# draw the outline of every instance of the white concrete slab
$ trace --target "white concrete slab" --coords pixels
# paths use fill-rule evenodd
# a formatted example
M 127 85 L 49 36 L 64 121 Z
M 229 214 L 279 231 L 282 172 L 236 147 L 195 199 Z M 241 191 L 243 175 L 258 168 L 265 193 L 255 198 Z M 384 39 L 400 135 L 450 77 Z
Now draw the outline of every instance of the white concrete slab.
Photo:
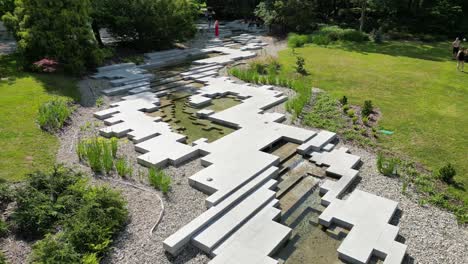
M 358 190 L 355 190 L 347 200 L 337 200 L 330 204 L 319 217 L 320 225 L 329 226 L 332 222 L 342 226 L 352 227 L 349 233 L 338 249 L 340 257 L 352 263 L 368 263 L 373 253 L 385 258 L 384 264 L 400 264 L 405 256 L 407 246 L 394 240 L 398 234 L 398 227 L 388 224 L 397 208 L 398 203 L 381 197 Z
M 320 131 L 315 137 L 298 147 L 298 152 L 299 154 L 304 155 L 308 154 L 313 151 L 319 151 L 324 147 L 330 142 L 336 138 L 336 133 L 331 132 L 327 131 Z

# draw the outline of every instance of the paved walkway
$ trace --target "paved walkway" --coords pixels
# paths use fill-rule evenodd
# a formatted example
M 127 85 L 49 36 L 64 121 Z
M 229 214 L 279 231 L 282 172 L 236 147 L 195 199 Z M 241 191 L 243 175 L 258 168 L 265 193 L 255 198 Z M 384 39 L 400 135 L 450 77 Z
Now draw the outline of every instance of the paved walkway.
M 0 55 L 8 54 L 12 53 L 16 50 L 17 44 L 16 46 L 16 42 L 13 37 L 7 30 L 3 24 L 4 23 L 0 22 Z

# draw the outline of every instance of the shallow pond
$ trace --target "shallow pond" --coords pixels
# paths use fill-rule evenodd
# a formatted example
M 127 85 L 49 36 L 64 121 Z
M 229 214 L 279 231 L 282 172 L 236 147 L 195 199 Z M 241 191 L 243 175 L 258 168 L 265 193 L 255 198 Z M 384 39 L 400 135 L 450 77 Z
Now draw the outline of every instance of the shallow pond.
M 188 92 L 175 92 L 161 98 L 161 106 L 160 110 L 149 114 L 152 116 L 159 116 L 163 118 L 163 121 L 169 123 L 176 132 L 183 134 L 187 136 L 187 145 L 201 138 L 207 138 L 209 143 L 216 140 L 235 131 L 235 129 L 221 125 L 205 119 L 199 119 L 195 113 L 202 109 L 210 109 L 216 112 L 222 111 L 226 109 L 235 106 L 241 102 L 234 97 L 225 97 L 213 99 L 211 104 L 201 109 L 191 107 L 188 103 L 188 98 L 194 93 Z

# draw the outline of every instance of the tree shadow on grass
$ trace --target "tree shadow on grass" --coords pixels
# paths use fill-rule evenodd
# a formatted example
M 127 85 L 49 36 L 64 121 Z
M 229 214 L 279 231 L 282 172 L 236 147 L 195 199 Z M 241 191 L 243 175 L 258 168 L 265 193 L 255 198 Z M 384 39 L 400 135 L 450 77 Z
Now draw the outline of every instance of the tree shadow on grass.
M 36 73 L 25 71 L 22 65 L 21 57 L 16 53 L 12 54 L 6 55 L 0 55 L 0 84 L 6 82 L 10 85 L 14 85 L 17 79 L 30 77 L 40 83 L 47 93 L 60 96 L 66 96 L 72 98 L 78 103 L 80 99 L 80 94 L 76 84 L 78 80 L 77 78 L 61 73 Z
M 388 55 L 392 56 L 403 57 L 441 62 L 450 61 L 452 60 L 450 44 L 441 42 L 428 43 L 413 41 L 392 41 L 379 44 L 371 42 L 362 43 L 352 42 L 347 42 L 336 45 L 329 48 L 339 48 L 347 51 L 356 52 L 366 55 L 370 53 L 375 53 Z

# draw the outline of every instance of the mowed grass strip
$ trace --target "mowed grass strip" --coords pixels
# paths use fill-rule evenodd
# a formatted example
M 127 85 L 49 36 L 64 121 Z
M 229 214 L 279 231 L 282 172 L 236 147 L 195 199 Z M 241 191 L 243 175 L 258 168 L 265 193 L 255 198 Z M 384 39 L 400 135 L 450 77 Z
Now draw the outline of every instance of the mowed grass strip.
M 59 145 L 57 137 L 41 130 L 36 122 L 37 115 L 39 106 L 55 96 L 62 97 L 67 97 L 78 100 L 79 94 L 76 84 L 76 79 L 58 74 L 39 74 L 25 73 L 18 67 L 16 55 L 0 56 L 0 75 L 2 79 L 0 85 L 0 180 L 17 181 L 22 180 L 25 174 L 35 170 L 49 168 L 55 163 L 57 150 Z
M 466 133 L 468 129 L 468 74 L 456 71 L 456 62 L 451 60 L 450 43 L 440 43 L 428 44 L 416 42 L 388 42 L 380 45 L 372 43 L 357 44 L 353 43 L 342 43 L 327 47 L 308 44 L 305 48 L 296 48 L 294 55 L 291 49 L 280 52 L 280 62 L 285 65 L 282 74 L 293 75 L 297 55 L 304 57 L 309 75 L 305 77 L 312 86 L 321 88 L 331 93 L 334 97 L 339 98 L 346 94 L 351 104 L 362 105 L 365 100 L 372 100 L 375 106 L 381 109 L 383 116 L 379 123 L 381 127 L 396 132 L 391 136 L 382 136 L 380 142 L 387 148 L 414 159 L 435 170 L 449 162 L 455 165 L 457 170 L 456 180 L 462 183 L 468 189 L 468 137 Z M 463 189 L 451 187 L 451 192 L 457 194 L 467 202 L 468 197 Z

